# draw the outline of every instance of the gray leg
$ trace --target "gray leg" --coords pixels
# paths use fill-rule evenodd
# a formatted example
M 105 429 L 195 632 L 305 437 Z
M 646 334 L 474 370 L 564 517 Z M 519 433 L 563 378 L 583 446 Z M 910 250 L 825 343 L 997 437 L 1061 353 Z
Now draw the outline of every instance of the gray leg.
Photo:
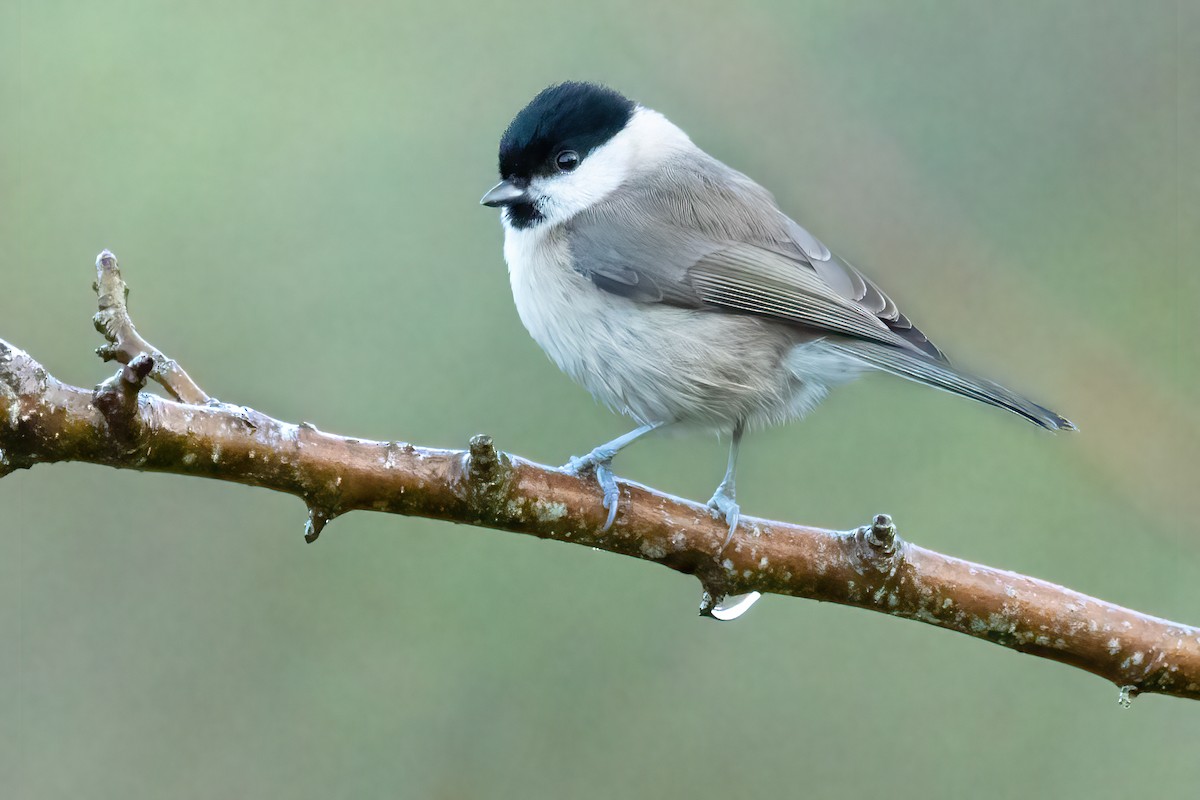
M 603 531 L 609 529 L 614 522 L 619 500 L 619 492 L 611 467 L 611 462 L 616 453 L 640 437 L 662 426 L 665 423 L 655 423 L 642 426 L 626 434 L 599 446 L 583 457 L 573 457 L 561 470 L 576 475 L 589 469 L 593 471 L 603 491 L 604 496 L 603 505 L 609 512 Z
M 736 501 L 735 476 L 736 464 L 742 436 L 744 432 L 744 423 L 738 422 L 733 431 L 727 469 L 725 477 L 708 503 L 708 507 L 714 512 L 714 517 L 721 516 L 729 523 L 729 531 L 721 550 L 729 544 L 736 530 L 740 514 L 740 508 Z

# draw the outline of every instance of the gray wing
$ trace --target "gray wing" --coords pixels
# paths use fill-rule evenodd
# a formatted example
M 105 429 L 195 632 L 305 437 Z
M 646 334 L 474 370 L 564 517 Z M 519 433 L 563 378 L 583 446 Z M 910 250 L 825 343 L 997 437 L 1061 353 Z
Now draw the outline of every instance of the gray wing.
M 604 290 L 638 301 L 761 315 L 803 327 L 822 330 L 897 347 L 944 361 L 944 355 L 897 309 L 896 304 L 873 283 L 778 209 L 771 194 L 742 174 L 696 152 L 697 158 L 668 164 L 657 173 L 624 186 L 618 196 L 597 205 L 568 222 L 574 267 Z

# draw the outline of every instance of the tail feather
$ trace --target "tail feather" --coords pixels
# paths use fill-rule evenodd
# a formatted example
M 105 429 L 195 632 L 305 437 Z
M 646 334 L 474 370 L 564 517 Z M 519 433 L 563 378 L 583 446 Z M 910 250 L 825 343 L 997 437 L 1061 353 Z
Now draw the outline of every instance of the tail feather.
M 1078 430 L 1071 421 L 1051 410 L 1029 400 L 992 381 L 962 372 L 943 362 L 936 362 L 928 358 L 890 346 L 862 341 L 828 342 L 831 347 L 878 369 L 926 385 L 966 397 L 1013 412 L 1048 430 Z

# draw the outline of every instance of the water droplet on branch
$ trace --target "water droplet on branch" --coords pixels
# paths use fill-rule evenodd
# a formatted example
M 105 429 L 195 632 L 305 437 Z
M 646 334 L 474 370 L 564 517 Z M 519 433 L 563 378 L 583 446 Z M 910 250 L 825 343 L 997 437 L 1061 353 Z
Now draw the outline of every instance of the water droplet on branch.
M 721 621 L 732 621 L 744 615 L 762 596 L 758 591 L 725 597 L 721 596 L 715 600 L 707 590 L 702 596 L 700 614 Z

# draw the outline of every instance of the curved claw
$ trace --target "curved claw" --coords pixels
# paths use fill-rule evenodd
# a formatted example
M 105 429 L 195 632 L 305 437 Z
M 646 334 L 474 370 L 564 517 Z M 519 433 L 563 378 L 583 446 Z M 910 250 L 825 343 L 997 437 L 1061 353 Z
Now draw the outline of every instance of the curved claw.
M 588 455 L 572 457 L 562 469 L 563 472 L 577 476 L 588 469 L 592 469 L 603 492 L 603 505 L 609 512 L 602 530 L 607 530 L 613 525 L 619 501 L 619 492 L 614 475 L 611 470 L 611 462 L 616 453 L 640 437 L 662 426 L 661 422 L 646 423 L 626 434 L 595 448 Z
M 592 470 L 603 493 L 603 507 L 608 510 L 608 516 L 602 528 L 603 532 L 609 530 L 614 523 L 619 503 L 619 491 L 614 474 L 611 469 L 611 459 L 598 458 L 594 452 L 586 456 L 574 456 L 560 469 L 564 472 L 577 476 L 588 470 Z
M 614 523 L 619 503 L 619 489 L 608 462 L 595 465 L 595 474 L 603 492 L 603 506 L 609 511 L 608 516 L 602 530 L 607 531 Z
M 740 507 L 736 502 L 733 496 L 727 493 L 723 483 L 707 504 L 715 518 L 724 518 L 729 525 L 729 530 L 721 548 L 722 552 L 729 545 L 735 533 L 740 517 Z

